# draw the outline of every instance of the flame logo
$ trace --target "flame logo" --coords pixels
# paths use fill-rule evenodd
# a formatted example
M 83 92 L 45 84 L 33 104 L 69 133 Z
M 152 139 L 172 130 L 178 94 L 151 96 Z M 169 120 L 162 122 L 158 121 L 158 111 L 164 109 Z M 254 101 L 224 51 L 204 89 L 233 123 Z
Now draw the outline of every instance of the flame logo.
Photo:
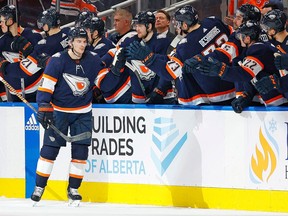
M 277 160 L 276 155 L 272 147 L 264 136 L 262 132 L 262 131 L 261 127 L 259 131 L 259 136 L 260 144 L 256 145 L 255 153 L 252 155 L 251 162 L 251 170 L 254 174 L 254 178 L 258 183 L 263 182 L 268 182 L 269 178 L 271 177 L 275 170 L 277 165 Z M 272 144 L 274 140 L 272 138 Z M 255 179 L 256 177 L 258 181 Z

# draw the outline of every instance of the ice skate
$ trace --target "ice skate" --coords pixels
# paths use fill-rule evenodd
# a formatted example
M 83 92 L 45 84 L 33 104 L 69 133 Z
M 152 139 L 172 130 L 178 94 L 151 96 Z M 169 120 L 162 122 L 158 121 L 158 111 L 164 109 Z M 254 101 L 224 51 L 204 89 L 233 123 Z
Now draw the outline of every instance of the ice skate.
M 42 196 L 44 192 L 44 188 L 36 186 L 35 185 L 34 191 L 31 196 L 31 200 L 34 201 L 33 206 L 36 206 L 39 201 L 40 201 Z
M 67 193 L 69 201 L 68 205 L 70 206 L 77 207 L 80 205 L 80 201 L 82 200 L 82 196 L 79 194 L 78 189 L 70 188 L 68 188 L 67 191 Z

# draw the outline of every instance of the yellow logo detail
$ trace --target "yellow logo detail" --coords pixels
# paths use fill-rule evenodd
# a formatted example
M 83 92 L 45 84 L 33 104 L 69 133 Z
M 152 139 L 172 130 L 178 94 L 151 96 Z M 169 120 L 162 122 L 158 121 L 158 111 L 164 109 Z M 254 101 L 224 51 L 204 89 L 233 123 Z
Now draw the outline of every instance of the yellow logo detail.
M 268 142 L 266 138 L 264 136 L 261 129 L 260 128 L 259 135 L 260 144 L 256 145 L 256 151 L 254 155 L 252 155 L 251 162 L 251 167 L 254 173 L 258 178 L 260 180 L 263 182 L 266 181 L 267 183 L 269 179 L 275 170 L 276 168 L 277 163 L 276 156 L 271 146 Z

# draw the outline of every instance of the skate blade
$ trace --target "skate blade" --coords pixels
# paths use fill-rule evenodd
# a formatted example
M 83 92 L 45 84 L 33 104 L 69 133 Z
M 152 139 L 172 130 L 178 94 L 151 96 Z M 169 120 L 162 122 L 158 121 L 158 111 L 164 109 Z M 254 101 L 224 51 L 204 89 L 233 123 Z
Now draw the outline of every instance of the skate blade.
M 39 202 L 33 201 L 32 202 L 32 207 L 37 207 Z
M 68 206 L 73 207 L 79 207 L 80 203 L 81 200 L 73 200 L 69 199 Z

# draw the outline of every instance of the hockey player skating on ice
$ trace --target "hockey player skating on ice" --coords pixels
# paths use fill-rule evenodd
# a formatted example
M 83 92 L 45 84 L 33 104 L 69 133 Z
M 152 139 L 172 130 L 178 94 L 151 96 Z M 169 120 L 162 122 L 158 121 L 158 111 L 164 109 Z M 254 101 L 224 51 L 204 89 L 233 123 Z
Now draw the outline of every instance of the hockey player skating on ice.
M 66 145 L 65 140 L 58 136 L 48 125 L 52 122 L 60 130 L 67 135 L 69 128 L 71 136 L 86 132 L 92 133 L 92 95 L 95 80 L 97 76 L 102 70 L 106 70 L 102 65 L 100 57 L 95 53 L 85 50 L 88 40 L 87 33 L 84 28 L 77 27 L 70 30 L 69 35 L 69 41 L 71 48 L 67 51 L 60 52 L 53 55 L 44 72 L 42 84 L 38 90 L 37 96 L 38 110 L 37 119 L 46 130 L 44 135 L 43 146 L 41 149 L 36 172 L 36 186 L 31 198 L 35 203 L 40 201 L 46 186 L 49 177 L 52 171 L 53 165 L 61 147 Z M 82 198 L 78 191 L 84 176 L 85 165 L 88 155 L 88 148 L 91 144 L 91 137 L 87 139 L 71 143 L 71 159 L 69 171 L 69 181 L 67 191 L 68 198 L 77 206 Z

